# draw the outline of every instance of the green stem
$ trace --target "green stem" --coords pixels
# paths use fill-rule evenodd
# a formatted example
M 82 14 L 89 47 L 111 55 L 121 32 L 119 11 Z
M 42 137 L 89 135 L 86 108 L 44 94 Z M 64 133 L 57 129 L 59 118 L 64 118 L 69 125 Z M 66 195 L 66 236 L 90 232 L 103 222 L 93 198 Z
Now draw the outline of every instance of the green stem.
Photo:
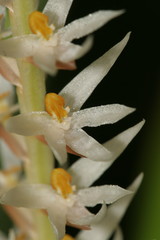
M 21 112 L 42 111 L 44 110 L 44 96 L 46 91 L 45 84 L 45 74 L 40 70 L 34 66 L 23 59 L 18 60 L 18 65 L 20 73 L 20 77 L 22 82 L 23 91 L 17 88 L 17 93 L 19 104 L 20 104 Z M 50 173 L 53 167 L 53 155 L 49 147 L 32 136 L 27 139 L 28 152 L 30 161 L 27 165 L 25 171 L 29 181 L 33 183 L 43 183 L 48 184 L 50 181 Z M 15 36 L 20 35 L 29 34 L 30 30 L 28 24 L 28 16 L 31 12 L 35 10 L 35 5 L 38 0 L 13 0 L 13 8 L 14 12 L 10 13 L 10 17 L 12 28 L 13 33 Z M 36 211 L 34 215 L 36 225 L 38 234 L 37 239 L 40 240 L 54 240 L 55 238 L 47 216 L 46 215 Z

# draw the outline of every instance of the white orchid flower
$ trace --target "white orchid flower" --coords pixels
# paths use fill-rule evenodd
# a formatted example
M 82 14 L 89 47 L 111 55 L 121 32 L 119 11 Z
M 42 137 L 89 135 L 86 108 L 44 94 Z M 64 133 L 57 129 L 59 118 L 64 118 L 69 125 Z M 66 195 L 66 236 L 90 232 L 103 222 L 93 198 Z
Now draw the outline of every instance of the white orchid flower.
M 105 205 L 101 210 L 96 217 L 86 212 L 82 206 L 88 206 L 87 200 L 90 206 L 96 204 L 99 198 L 104 199 L 101 203 L 105 201 L 106 203 L 106 195 L 108 190 L 108 196 L 107 194 L 108 201 L 112 201 L 116 194 L 118 198 L 125 193 L 124 190 L 116 186 L 106 186 L 87 188 L 95 182 L 110 166 L 115 160 L 124 150 L 131 141 L 140 130 L 144 124 L 144 120 L 136 125 L 126 130 L 104 144 L 105 147 L 114 148 L 114 154 L 108 159 L 104 162 L 94 162 L 89 159 L 81 158 L 77 161 L 68 169 L 69 175 L 65 172 L 64 176 L 67 175 L 70 181 L 70 176 L 72 176 L 72 182 L 73 186 L 67 183 L 67 178 L 65 178 L 65 186 L 61 187 L 63 184 L 63 180 L 59 181 L 52 175 L 52 182 L 58 181 L 59 188 L 56 187 L 57 191 L 53 190 L 51 186 L 45 185 L 20 185 L 15 191 L 14 189 L 9 193 L 2 198 L 3 203 L 16 206 L 20 206 L 38 208 L 43 208 L 48 209 L 50 219 L 53 225 L 56 225 L 56 228 L 62 231 L 60 223 L 64 223 L 64 218 L 62 222 L 62 219 L 66 213 L 68 223 L 75 225 L 85 225 L 90 223 L 93 224 L 92 220 L 97 221 L 105 215 L 106 211 Z M 114 231 L 116 227 L 117 221 L 112 228 L 111 230 Z M 79 200 L 82 204 L 77 204 Z M 60 218 L 59 222 L 54 222 Z M 63 230 L 64 233 L 64 226 L 62 226 Z M 55 184 L 53 185 L 54 189 L 55 189 Z M 132 188 L 133 192 L 136 190 Z M 62 211 L 62 205 L 64 208 Z M 80 189 L 76 191 L 76 189 Z M 62 204 L 60 208 L 60 204 Z M 88 220 L 92 222 L 88 222 Z
M 124 189 L 118 186 L 112 185 L 106 185 L 87 188 L 81 189 L 76 189 L 76 186 L 71 186 L 71 175 L 61 168 L 53 169 L 51 176 L 51 185 L 39 184 L 22 184 L 12 189 L 6 193 L 1 196 L 0 202 L 3 204 L 9 205 L 17 207 L 24 207 L 29 208 L 44 209 L 48 211 L 49 218 L 57 236 L 57 239 L 62 239 L 65 234 L 65 225 L 68 223 L 74 226 L 82 226 L 89 225 L 95 221 L 101 219 L 106 211 L 105 205 L 100 210 L 97 215 L 91 213 L 84 207 L 92 207 L 98 204 L 111 204 L 119 199 L 124 196 L 131 193 L 131 192 Z
M 0 56 L 0 78 L 2 79 L 3 77 L 12 84 L 17 86 L 21 88 L 22 88 L 22 86 L 20 80 L 18 67 L 15 59 L 7 57 Z M 4 26 L 6 11 L 5 7 L 0 6 L 0 39 L 2 39 L 10 36 L 11 35 L 11 31 L 6 31 L 5 27 Z M 6 1 L 0 1 L 0 5 L 2 2 L 5 6 L 5 4 L 10 4 L 8 3 L 12 1 L 8 1 L 4 0 Z M 0 80 L 0 84 L 1 86 L 1 81 L 3 80 Z
M 66 145 L 75 152 L 88 158 L 97 161 L 105 161 L 108 156 L 113 154 L 105 148 L 81 129 L 86 126 L 93 127 L 117 122 L 119 120 L 135 110 L 135 109 L 118 104 L 114 104 L 96 107 L 80 110 L 81 107 L 96 87 L 108 72 L 122 51 L 128 41 L 129 35 L 127 34 L 125 38 L 97 60 L 90 65 L 80 73 L 66 86 L 60 91 L 59 95 L 52 93 L 46 95 L 45 104 L 46 102 L 46 111 L 40 112 L 33 112 L 21 114 L 13 117 L 9 119 L 7 129 L 10 131 L 21 135 L 28 136 L 44 135 L 45 139 L 53 151 L 58 161 L 62 164 L 66 161 L 67 158 Z
M 14 98 L 14 89 L 12 85 L 1 76 L 0 77 L 0 152 L 1 156 L 5 163 L 3 164 L 6 166 L 8 162 L 12 163 L 16 166 L 19 161 L 20 163 L 20 159 L 25 161 L 27 160 L 27 156 L 26 151 L 24 145 L 22 145 L 22 140 L 23 139 L 19 140 L 20 135 L 15 136 L 15 134 L 12 134 L 5 129 L 5 125 L 6 119 L 8 119 L 9 118 L 11 114 L 15 113 L 19 108 L 17 104 L 13 104 Z M 11 167 L 9 163 L 8 165 L 9 169 Z
M 37 11 L 30 14 L 29 19 L 29 25 L 31 30 L 33 34 L 18 36 L 8 39 L 0 41 L 0 55 L 16 58 L 32 57 L 28 60 L 40 67 L 43 70 L 50 74 L 55 74 L 57 69 L 57 68 L 68 69 L 74 69 L 75 67 L 74 61 L 82 56 L 91 48 L 92 44 L 92 38 L 88 37 L 84 43 L 81 46 L 76 44 L 72 43 L 72 40 L 81 38 L 91 33 L 99 28 L 112 19 L 118 16 L 124 12 L 123 10 L 111 11 L 113 10 L 106 10 L 98 11 L 87 16 L 74 21 L 69 24 L 65 26 L 66 19 L 71 6 L 73 0 L 48 0 L 46 4 L 42 13 Z
M 91 230 L 87 231 L 82 231 L 76 236 L 75 240 L 88 240 L 92 239 L 97 240 L 109 240 L 112 235 L 116 229 L 113 240 L 123 240 L 123 236 L 120 228 L 118 227 L 119 223 L 124 215 L 129 205 L 137 191 L 141 183 L 143 178 L 143 174 L 141 173 L 133 182 L 127 189 L 133 192 L 132 194 L 128 195 L 125 196 L 114 203 L 108 207 L 107 212 L 103 218 L 98 222 L 97 222 L 91 226 Z

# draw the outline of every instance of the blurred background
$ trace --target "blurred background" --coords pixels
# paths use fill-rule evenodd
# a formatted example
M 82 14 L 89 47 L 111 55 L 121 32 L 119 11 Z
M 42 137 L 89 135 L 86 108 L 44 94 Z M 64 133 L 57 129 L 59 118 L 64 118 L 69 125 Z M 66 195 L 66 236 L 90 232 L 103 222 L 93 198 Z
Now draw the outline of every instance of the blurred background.
M 82 108 L 106 104 L 119 103 L 136 108 L 136 111 L 120 121 L 116 124 L 104 126 L 97 128 L 85 128 L 86 131 L 100 142 L 103 143 L 126 129 L 134 125 L 143 119 L 147 120 L 144 127 L 130 144 L 124 152 L 115 162 L 111 167 L 95 184 L 117 184 L 123 187 L 127 187 L 140 172 L 144 172 L 144 180 L 138 192 L 130 206 L 121 224 L 124 234 L 124 239 L 129 240 L 160 240 L 160 142 L 160 96 L 159 92 L 160 86 L 160 62 L 159 57 L 160 53 L 159 20 L 160 16 L 159 14 L 158 1 L 154 0 L 150 1 L 146 0 L 139 1 L 115 0 L 101 0 L 97 1 L 89 0 L 74 0 L 69 15 L 67 19 L 67 23 L 93 12 L 104 9 L 113 10 L 123 9 L 127 10 L 124 14 L 111 21 L 103 27 L 94 33 L 94 45 L 90 52 L 85 56 L 77 61 L 77 69 L 73 71 L 60 71 L 56 77 L 47 77 L 47 91 L 57 92 L 69 82 L 75 76 L 88 65 L 103 54 L 110 48 L 118 42 L 130 31 L 132 32 L 129 42 L 109 73 L 98 86 Z M 48 0 L 41 0 L 40 8 L 41 10 Z M 76 159 L 70 155 L 70 163 Z M 9 226 L 6 219 L 6 228 Z M 78 41 L 80 44 L 84 39 Z

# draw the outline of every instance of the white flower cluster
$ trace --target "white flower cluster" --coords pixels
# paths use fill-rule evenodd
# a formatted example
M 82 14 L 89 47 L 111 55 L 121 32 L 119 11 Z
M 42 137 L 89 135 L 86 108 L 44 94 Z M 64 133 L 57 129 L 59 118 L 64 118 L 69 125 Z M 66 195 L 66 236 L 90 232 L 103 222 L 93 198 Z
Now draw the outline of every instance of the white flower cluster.
M 37 230 L 34 225 L 33 217 L 27 210 L 28 208 L 39 209 L 41 213 L 48 216 L 54 232 L 55 239 L 62 240 L 69 240 L 74 239 L 66 233 L 66 225 L 81 229 L 75 239 L 80 240 L 109 240 L 112 235 L 114 240 L 122 240 L 123 236 L 119 224 L 130 202 L 138 189 L 144 174 L 139 175 L 127 189 L 114 185 L 91 186 L 95 181 L 107 170 L 123 151 L 143 126 L 144 120 L 114 137 L 102 145 L 84 131 L 84 126 L 93 127 L 115 123 L 134 111 L 135 109 L 119 104 L 113 104 L 81 109 L 82 106 L 109 71 L 127 44 L 130 34 L 129 32 L 125 37 L 102 56 L 88 66 L 75 77 L 58 93 L 48 93 L 44 98 L 45 108 L 40 111 L 28 111 L 19 104 L 14 104 L 13 95 L 14 89 L 12 85 L 16 86 L 18 92 L 23 95 L 25 84 L 24 86 L 21 74 L 22 69 L 17 64 L 15 60 L 25 59 L 25 63 L 40 69 L 46 73 L 56 75 L 58 69 L 72 70 L 76 67 L 75 60 L 84 55 L 92 47 L 93 39 L 90 35 L 81 46 L 73 43 L 72 40 L 86 36 L 101 27 L 107 22 L 123 13 L 123 10 L 117 11 L 105 10 L 96 12 L 65 25 L 66 19 L 73 0 L 48 0 L 42 12 L 35 10 L 28 15 L 30 34 L 12 36 L 12 31 L 5 30 L 1 21 L 0 60 L 0 127 L 2 167 L 0 171 L 0 202 L 18 228 L 13 229 L 7 239 L 37 239 Z M 50 148 L 59 164 L 59 168 L 50 169 L 51 182 L 47 184 L 43 182 L 30 182 L 25 171 L 22 178 L 23 165 L 29 168 L 31 160 L 29 156 L 27 146 L 21 136 L 34 136 L 34 140 Z M 0 0 L 1 10 L 0 20 L 5 18 L 5 11 L 7 7 L 11 15 L 15 15 L 14 0 Z M 66 169 L 67 152 L 80 156 L 78 160 Z M 96 214 L 91 213 L 86 207 L 96 207 L 97 203 L 101 205 L 100 211 Z M 21 236 L 22 232 L 26 236 Z M 20 109 L 21 113 L 17 114 Z

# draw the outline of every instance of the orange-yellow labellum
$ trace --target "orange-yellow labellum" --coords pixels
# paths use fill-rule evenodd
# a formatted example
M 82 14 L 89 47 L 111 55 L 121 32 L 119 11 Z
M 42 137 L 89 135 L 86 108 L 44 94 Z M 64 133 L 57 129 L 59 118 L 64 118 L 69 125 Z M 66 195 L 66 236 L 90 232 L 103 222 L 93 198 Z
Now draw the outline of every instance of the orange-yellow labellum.
M 66 234 L 62 240 L 75 240 L 73 237 L 67 234 Z
M 61 168 L 56 168 L 52 170 L 51 175 L 51 184 L 53 188 L 54 189 L 59 193 L 65 198 L 67 198 L 69 194 L 73 193 L 72 187 L 71 184 L 72 178 L 70 174 L 68 172 Z
M 46 93 L 45 102 L 45 106 L 46 110 L 49 114 L 49 115 L 53 116 L 57 116 L 56 117 L 60 123 L 61 122 L 62 122 L 65 117 L 67 116 L 68 112 L 64 109 L 64 105 L 65 103 L 63 97 L 55 93 L 48 93 L 47 95 Z
M 36 34 L 40 33 L 44 38 L 48 40 L 52 33 L 53 33 L 53 29 L 52 28 L 48 26 L 48 16 L 38 11 L 36 11 L 32 12 L 29 16 L 29 24 L 31 31 L 35 34 Z

